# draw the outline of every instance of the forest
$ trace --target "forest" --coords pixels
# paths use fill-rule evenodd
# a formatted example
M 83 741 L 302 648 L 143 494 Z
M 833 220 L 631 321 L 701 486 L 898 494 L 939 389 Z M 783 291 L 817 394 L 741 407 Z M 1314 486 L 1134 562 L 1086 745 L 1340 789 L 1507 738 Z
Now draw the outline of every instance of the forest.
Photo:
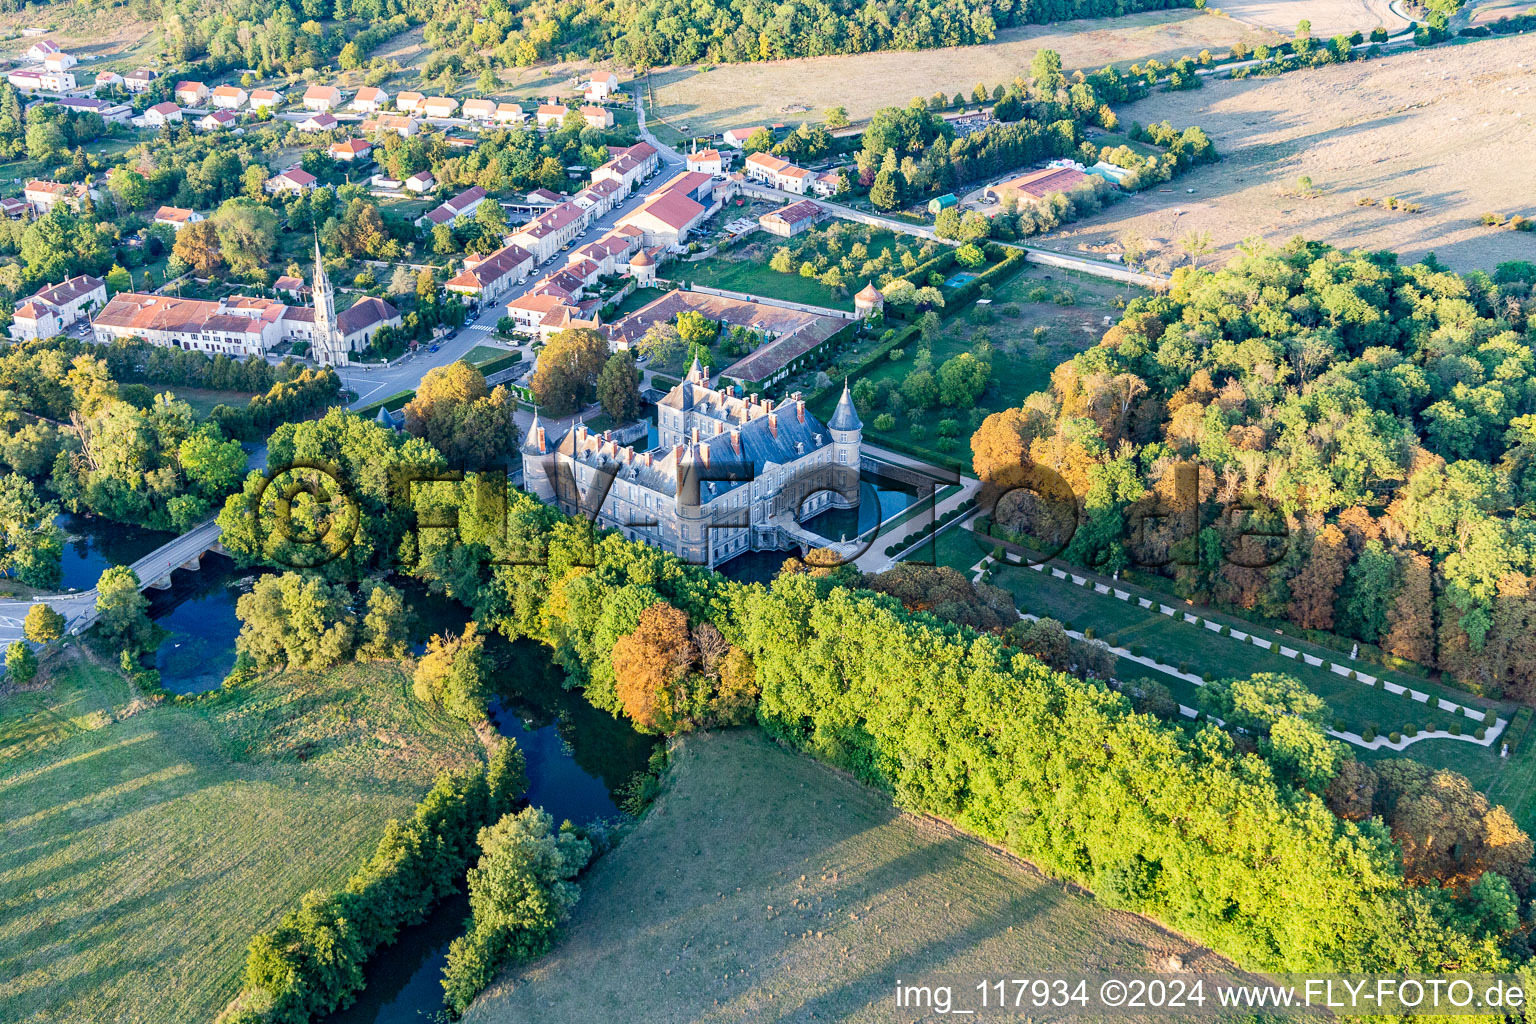
M 972 585 L 951 571 L 911 567 L 889 580 L 808 559 L 790 561 L 771 586 L 740 583 L 574 519 L 517 492 L 491 501 L 475 476 L 414 487 L 411 515 L 365 515 L 355 544 L 320 570 L 333 580 L 356 582 L 388 569 L 412 572 L 435 592 L 469 605 L 478 629 L 543 641 L 587 700 L 658 734 L 755 722 L 773 736 L 887 791 L 904 808 L 938 815 L 1026 857 L 1049 874 L 1089 886 L 1106 904 L 1146 913 L 1252 967 L 1300 970 L 1508 970 L 1529 956 L 1517 924 L 1530 883 L 1530 839 L 1454 774 L 1405 765 L 1367 770 L 1321 732 L 1314 698 L 1285 678 L 1230 681 L 1212 693 L 1255 731 L 1238 737 L 1208 722 L 1178 723 L 1145 713 L 1101 679 L 1113 668 L 1085 648 L 1062 658 L 1051 652 L 1060 627 L 1011 627 L 1008 596 Z M 389 434 L 370 422 L 333 412 L 323 420 L 281 428 L 271 447 L 275 464 L 295 449 L 316 455 L 355 475 L 355 497 L 366 514 L 387 505 L 389 468 L 438 463 L 429 446 Z M 292 564 L 293 554 L 250 523 L 248 497 L 234 496 L 220 518 L 231 555 L 249 564 Z M 1448 859 L 1428 833 L 1465 832 Z M 321 517 L 328 509 L 299 497 L 294 515 Z M 431 685 L 417 695 L 448 700 Z
M 1536 495 L 1536 393 L 1532 387 L 1536 266 L 1518 263 L 1461 276 L 1432 261 L 1401 267 L 1392 253 L 1344 252 L 1297 239 L 1280 250 L 1251 243 L 1221 271 L 1180 268 L 1167 295 L 1135 299 L 1097 345 L 1054 370 L 1050 389 L 985 420 L 973 439 L 974 469 L 990 486 L 994 524 L 1103 572 L 1137 570 L 1160 577 L 1177 596 L 1358 641 L 1390 663 L 1417 662 L 1487 696 L 1536 701 L 1536 649 L 1532 645 L 1536 534 L 1526 513 Z M 1074 499 L 1035 496 L 1016 488 L 1038 468 L 1049 470 Z

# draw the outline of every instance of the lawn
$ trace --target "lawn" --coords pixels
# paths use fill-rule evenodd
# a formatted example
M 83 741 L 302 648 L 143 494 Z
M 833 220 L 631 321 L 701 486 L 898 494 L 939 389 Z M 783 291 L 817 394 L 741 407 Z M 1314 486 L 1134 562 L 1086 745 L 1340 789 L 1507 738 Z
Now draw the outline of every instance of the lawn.
M 254 393 L 235 391 L 227 391 L 187 387 L 171 388 L 175 397 L 188 403 L 199 418 L 206 418 L 216 405 L 223 404 L 238 408 L 244 408 L 249 402 Z
M 609 320 L 613 320 L 642 308 L 667 294 L 666 290 L 655 288 L 635 288 L 617 305 Z
M 739 1021 L 910 1021 L 923 1015 L 891 1006 L 890 989 L 896 977 L 1071 970 L 1143 971 L 1174 953 L 1191 959 L 1192 945 L 1141 918 L 1105 909 L 1084 893 L 1043 878 L 1026 865 L 936 823 L 897 812 L 886 795 L 772 744 L 754 729 L 689 736 L 675 748 L 663 795 L 631 835 L 582 879 L 583 898 L 555 949 L 541 960 L 510 970 L 489 988 L 464 1019 L 472 1024 L 520 1020 L 644 1021 L 648 1024 Z M 1198 970 L 1222 967 L 1218 958 L 1202 951 Z
M 468 352 L 462 359 L 477 367 L 505 357 L 510 353 L 507 349 L 491 346 L 477 345 Z
M 1242 677 L 1261 672 L 1283 672 L 1296 678 L 1329 704 L 1334 714 L 1348 723 L 1349 731 L 1359 733 L 1367 723 L 1374 723 L 1382 734 L 1410 723 L 1424 730 L 1432 719 L 1443 726 L 1453 719 L 1451 711 L 1431 711 L 1425 704 L 1340 676 L 1324 666 L 1316 667 L 1232 638 L 1140 606 L 1052 576 L 1050 572 L 1018 567 L 999 567 L 992 582 L 1012 592 L 1021 611 L 1058 619 L 1078 630 L 1093 627 L 1096 637 L 1120 648 L 1142 648 L 1145 655 L 1208 677 Z M 1125 663 L 1121 675 L 1146 675 L 1168 685 L 1183 704 L 1194 707 L 1198 688 L 1162 673 Z M 1492 702 L 1476 700 L 1463 693 L 1389 674 L 1391 681 L 1410 683 L 1421 692 L 1476 708 L 1487 708 Z M 1409 755 L 1438 746 L 1474 749 L 1462 740 L 1424 740 L 1409 747 Z M 1180 607 L 1206 618 L 1222 619 L 1203 608 Z M 958 551 L 960 561 L 969 556 L 972 564 L 982 556 L 973 542 L 974 556 Z M 1363 662 L 1360 669 L 1374 676 L 1379 670 Z M 1325 653 L 1310 647 L 1299 647 L 1315 656 Z M 1121 584 L 1136 597 L 1142 596 L 1136 588 Z M 1469 734 L 1473 723 L 1464 719 Z
M 969 437 L 987 413 L 1021 405 L 1028 395 L 1048 388 L 1054 367 L 1097 342 L 1105 328 L 1104 317 L 1119 318 L 1118 304 L 1140 293 L 1138 288 L 1092 278 L 1071 276 L 1054 268 L 1029 266 L 995 289 L 989 315 L 978 319 L 975 309 L 948 310 L 940 332 L 931 342 L 932 369 L 936 372 L 945 361 L 964 352 L 977 352 L 983 342 L 991 347 L 992 381 L 973 409 L 941 408 L 899 413 L 886 401 L 864 415 L 865 439 L 941 461 L 952 460 L 970 466 Z M 900 359 L 880 361 L 862 375 L 877 386 L 898 387 L 913 371 L 918 347 L 909 344 Z M 936 436 L 936 424 L 947 418 L 959 422 L 959 436 L 946 446 Z M 880 412 L 892 412 L 896 422 L 884 431 L 874 425 Z M 1071 305 L 1059 305 L 1055 299 L 1070 296 Z
M 211 1021 L 235 992 L 249 936 L 275 922 L 308 888 L 337 886 L 373 848 L 387 818 L 408 813 L 440 769 L 478 759 L 480 747 L 469 727 L 414 704 L 406 677 L 397 668 L 350 665 L 323 676 L 273 677 L 192 705 L 150 704 L 135 697 L 118 671 L 75 647 L 51 662 L 51 684 L 0 696 L 0 787 L 5 809 L 5 853 L 0 865 L 0 1019 L 12 1024 L 98 1024 L 103 1021 Z

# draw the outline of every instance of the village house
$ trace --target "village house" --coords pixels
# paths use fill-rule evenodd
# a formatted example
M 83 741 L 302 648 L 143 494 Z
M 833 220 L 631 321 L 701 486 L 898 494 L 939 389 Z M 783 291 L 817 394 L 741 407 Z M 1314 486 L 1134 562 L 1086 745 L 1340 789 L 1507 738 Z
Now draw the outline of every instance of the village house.
M 266 182 L 264 187 L 267 192 L 274 195 L 291 194 L 302 194 L 315 186 L 317 180 L 315 176 L 295 165 L 272 177 Z
M 621 185 L 624 195 L 630 194 L 637 183 L 655 172 L 659 163 L 659 152 L 647 143 L 642 142 L 633 146 L 610 148 L 610 159 L 592 172 L 591 177 L 592 181 L 612 180 Z
M 515 322 L 517 331 L 534 335 L 543 340 L 563 330 L 577 328 L 600 330 L 602 326 L 599 314 L 601 302 L 595 298 L 583 299 L 567 292 L 552 283 L 542 282 L 533 290 L 507 304 L 507 315 Z
M 612 127 L 614 123 L 614 116 L 611 110 L 605 107 L 589 105 L 585 105 L 578 109 L 584 121 L 589 127 L 601 129 Z
M 203 215 L 193 210 L 166 206 L 161 206 L 154 215 L 153 223 L 159 225 L 167 225 L 178 231 L 188 224 L 199 222 L 205 219 Z
M 311 114 L 296 125 L 299 130 L 311 132 L 320 132 L 335 129 L 340 123 L 336 117 L 328 112 L 323 111 Z
M 822 197 L 829 197 L 838 193 L 842 187 L 842 174 L 840 169 L 833 169 L 814 176 L 810 180 L 810 188 L 813 193 Z
M 51 55 L 62 52 L 60 47 L 51 40 L 44 39 L 32 45 L 26 52 L 26 59 L 39 62 Z
M 375 135 L 387 132 L 392 132 L 404 138 L 408 138 L 416 133 L 418 126 L 417 121 L 410 116 L 395 114 L 379 114 L 375 117 L 364 121 L 361 126 L 361 130 L 367 135 Z
M 81 275 L 43 289 L 22 301 L 15 310 L 10 331 L 11 338 L 17 342 L 54 337 L 89 315 L 92 310 L 103 308 L 107 301 L 106 287 L 103 280 L 86 275 Z
M 42 63 L 46 70 L 54 72 L 62 72 L 67 71 L 80 63 L 74 55 L 63 51 L 49 54 L 43 58 Z
M 810 171 L 766 153 L 759 152 L 748 156 L 743 165 L 743 174 L 747 178 L 793 194 L 806 195 L 812 175 Z
M 114 71 L 104 71 L 98 73 L 95 77 L 94 84 L 97 89 L 125 86 L 125 81 L 123 77 Z
M 351 139 L 343 141 L 332 143 L 328 150 L 330 156 L 336 160 L 349 163 L 366 159 L 371 155 L 372 145 L 364 139 Z
M 526 281 L 535 264 L 533 255 L 516 245 L 509 245 L 484 256 L 468 255 L 465 260 L 465 269 L 446 283 L 445 288 L 479 303 L 497 302 L 513 285 Z
M 573 239 L 586 224 L 586 219 L 582 209 L 573 202 L 567 201 L 543 213 L 517 228 L 507 236 L 506 241 L 531 252 L 540 264 L 552 258 L 562 247 Z
M 497 104 L 492 100 L 481 98 L 471 98 L 464 101 L 462 107 L 462 113 L 465 118 L 483 121 L 488 121 L 494 118 Z
M 405 91 L 397 94 L 395 101 L 396 109 L 402 113 L 411 114 L 420 113 L 425 100 L 424 95 L 418 92 Z
M 251 92 L 249 100 L 250 107 L 254 111 L 266 109 L 274 109 L 282 104 L 284 96 L 280 91 L 269 89 L 258 89 Z
M 31 180 L 24 185 L 23 198 L 39 216 L 49 213 L 57 206 L 62 205 L 77 212 L 88 197 L 91 202 L 99 201 L 99 192 L 82 184 L 57 182 L 40 180 Z
M 742 149 L 750 137 L 757 132 L 768 130 L 763 126 L 752 126 L 754 127 L 731 129 L 726 131 L 722 137 L 725 144 L 736 149 Z
M 373 86 L 367 86 L 359 90 L 348 105 L 351 110 L 368 113 L 377 112 L 385 108 L 389 102 L 389 94 L 381 88 Z
M 99 99 L 88 97 L 62 97 L 55 101 L 55 105 L 72 111 L 95 113 L 108 123 L 128 123 L 132 116 L 132 108 L 126 104 L 116 104 Z
M 562 104 L 547 103 L 539 105 L 536 110 L 536 122 L 539 127 L 559 127 L 570 110 Z
M 640 228 L 646 246 L 673 246 L 685 244 L 691 231 L 702 223 L 708 212 L 704 206 L 678 189 L 655 194 L 621 219 L 620 224 Z
M 460 217 L 472 216 L 482 202 L 487 201 L 488 195 L 481 186 L 473 186 L 418 218 L 415 223 L 417 227 L 424 227 L 428 229 L 439 224 L 451 224 Z
M 759 217 L 759 225 L 769 233 L 782 237 L 791 237 L 809 229 L 828 215 L 826 209 L 814 201 L 806 199 L 792 204 Z
M 210 94 L 208 87 L 203 82 L 187 81 L 177 82 L 172 94 L 178 104 L 187 107 L 201 107 L 208 101 Z
M 308 110 L 318 112 L 326 112 L 339 108 L 344 100 L 344 95 L 338 87 L 331 85 L 310 85 L 305 91 L 302 98 L 302 106 Z
M 159 76 L 158 72 L 148 68 L 139 68 L 124 76 L 124 88 L 131 93 L 141 93 L 148 90 L 153 83 Z
M 599 103 L 605 101 L 617 92 L 619 85 L 618 75 L 610 71 L 598 71 L 593 73 L 584 90 L 584 98 L 590 102 Z
M 149 107 L 142 116 L 142 120 L 145 126 L 157 127 L 172 122 L 179 122 L 183 120 L 183 114 L 180 108 L 174 103 L 168 101 Z
M 194 122 L 199 131 L 210 131 L 226 129 L 238 123 L 239 117 L 232 110 L 216 110 L 205 115 Z
M 30 209 L 29 205 L 25 200 L 12 197 L 0 198 L 0 215 L 10 219 L 19 219 L 25 217 Z
M 403 186 L 407 191 L 418 193 L 424 193 L 432 190 L 436 184 L 436 180 L 432 172 L 424 170 L 416 173 L 405 179 Z
M 221 85 L 212 90 L 209 98 L 212 105 L 217 108 L 228 110 L 238 110 L 245 105 L 249 97 L 245 89 L 232 85 Z
M 494 121 L 499 124 L 520 124 L 527 118 L 520 104 L 510 103 L 497 103 L 494 113 Z
M 429 118 L 448 118 L 453 116 L 459 105 L 456 99 L 449 97 L 436 96 L 425 99 L 421 106 L 423 116 Z
M 723 174 L 726 166 L 719 151 L 715 149 L 705 149 L 688 154 L 686 158 L 686 168 L 691 171 L 713 175 Z

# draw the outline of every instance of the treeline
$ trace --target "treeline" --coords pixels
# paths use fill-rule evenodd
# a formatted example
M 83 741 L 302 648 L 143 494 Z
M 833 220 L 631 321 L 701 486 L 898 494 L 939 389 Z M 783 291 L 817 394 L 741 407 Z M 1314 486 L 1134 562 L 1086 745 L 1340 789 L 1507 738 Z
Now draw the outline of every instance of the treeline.
M 1132 711 L 1129 702 L 1106 688 L 1054 672 L 990 635 L 979 635 L 812 573 L 784 573 L 771 589 L 739 584 L 610 533 L 592 543 L 584 527 L 520 494 L 511 501 L 506 518 L 472 512 L 473 482 L 421 508 L 461 507 L 460 537 L 422 537 L 417 574 L 473 607 L 476 621 L 546 642 L 590 700 L 644 722 L 657 708 L 692 707 L 689 722 L 720 720 L 745 691 L 758 696 L 757 720 L 775 736 L 891 792 L 900 806 L 944 817 L 1029 859 L 1054 875 L 1088 885 L 1113 905 L 1148 913 L 1253 967 L 1340 970 L 1504 967 L 1503 933 L 1484 933 L 1465 923 L 1476 912 L 1450 889 L 1406 887 L 1394 847 L 1381 825 L 1342 821 L 1319 799 L 1286 783 L 1262 760 L 1237 752 L 1229 735 L 1207 724 L 1192 733 Z M 707 625 L 719 632 L 717 676 L 704 675 L 699 630 Z M 541 563 L 490 570 L 490 561 L 535 560 Z
M 1180 269 L 1167 296 L 1135 299 L 1097 347 L 1056 368 L 1050 389 L 986 420 L 972 440 L 975 471 L 998 495 L 1018 482 L 1022 466 L 1046 466 L 1082 501 L 1075 534 L 1050 515 L 1054 503 L 1013 495 L 996 507 L 994 521 L 1106 573 L 1136 568 L 1159 573 L 1180 597 L 1295 625 L 1379 648 L 1384 661 L 1418 662 L 1489 696 L 1536 701 L 1536 530 L 1524 516 L 1508 514 L 1536 499 L 1536 306 L 1527 274 L 1457 275 L 1430 261 L 1402 268 L 1391 254 L 1341 251 L 1297 240 L 1282 249 L 1250 247 L 1217 273 Z
M 101 355 L 115 380 L 165 386 L 251 392 L 264 391 L 279 383 L 293 380 L 303 374 L 303 365 L 287 357 L 276 365 L 254 355 L 240 361 L 224 354 L 210 354 L 174 347 L 158 346 L 137 338 L 115 339 L 108 345 L 81 346 L 77 351 L 91 351 Z
M 377 950 L 395 941 L 401 929 L 422 922 L 443 897 L 455 891 L 469 864 L 480 854 L 480 830 L 510 813 L 527 787 L 523 756 L 511 740 L 499 744 L 484 766 L 455 773 L 442 773 L 409 819 L 389 821 L 373 855 L 336 892 L 312 891 L 272 929 L 255 935 L 249 947 L 241 991 L 226 1024 L 302 1024 L 351 1004 L 364 985 L 363 966 Z

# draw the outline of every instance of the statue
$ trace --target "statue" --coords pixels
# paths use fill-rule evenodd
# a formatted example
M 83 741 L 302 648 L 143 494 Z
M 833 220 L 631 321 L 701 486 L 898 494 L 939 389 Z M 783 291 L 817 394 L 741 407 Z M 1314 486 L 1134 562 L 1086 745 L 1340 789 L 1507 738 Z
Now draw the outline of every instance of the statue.
M 1358 642 L 1353 645 L 1352 651 L 1350 657 L 1351 660 L 1357 660 L 1359 647 Z

